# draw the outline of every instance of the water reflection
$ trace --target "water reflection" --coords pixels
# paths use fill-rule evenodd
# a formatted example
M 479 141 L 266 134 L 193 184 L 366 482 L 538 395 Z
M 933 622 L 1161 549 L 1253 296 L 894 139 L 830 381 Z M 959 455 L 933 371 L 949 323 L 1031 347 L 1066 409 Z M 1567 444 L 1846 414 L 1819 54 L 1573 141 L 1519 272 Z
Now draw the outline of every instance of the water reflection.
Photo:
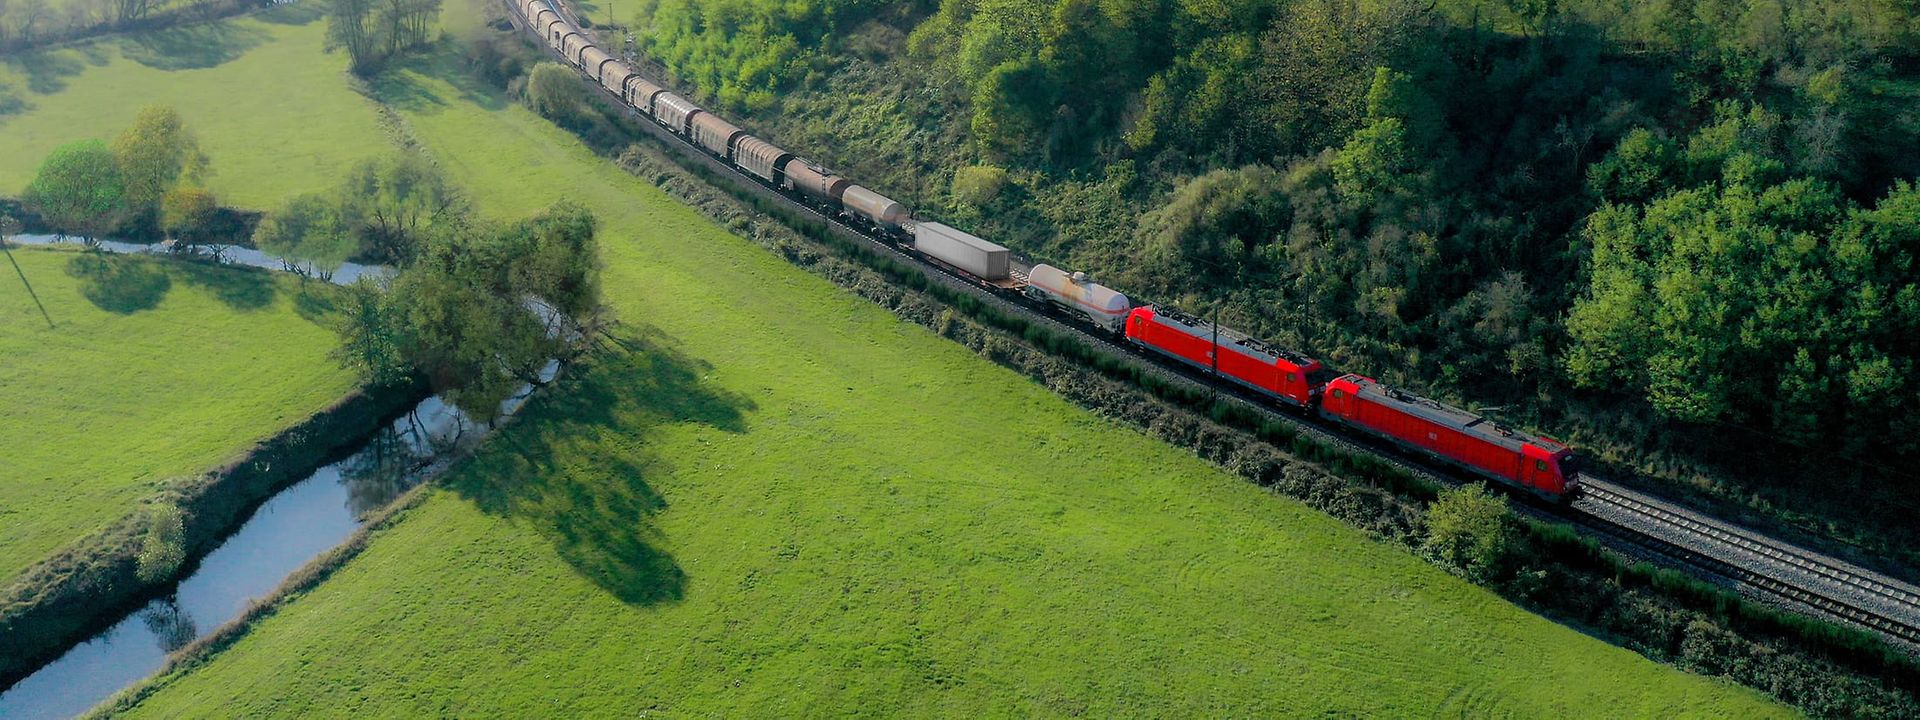
M 472 447 L 487 436 L 495 424 L 476 422 L 438 397 L 430 397 L 370 437 L 347 458 L 321 468 L 268 500 L 167 597 L 154 601 L 0 693 L 0 718 L 11 720 L 72 717 L 162 667 L 168 654 L 238 616 L 249 604 L 270 594 L 292 571 L 348 538 L 369 513 L 446 468 L 458 451 Z M 505 419 L 522 407 L 535 389 L 529 385 L 501 404 L 499 417 Z M 541 374 L 543 382 L 553 379 L 559 363 L 550 361 Z
M 169 653 L 184 647 L 198 636 L 192 617 L 181 608 L 175 598 L 170 597 L 153 603 L 139 611 L 138 615 L 148 631 L 153 636 L 162 652 Z

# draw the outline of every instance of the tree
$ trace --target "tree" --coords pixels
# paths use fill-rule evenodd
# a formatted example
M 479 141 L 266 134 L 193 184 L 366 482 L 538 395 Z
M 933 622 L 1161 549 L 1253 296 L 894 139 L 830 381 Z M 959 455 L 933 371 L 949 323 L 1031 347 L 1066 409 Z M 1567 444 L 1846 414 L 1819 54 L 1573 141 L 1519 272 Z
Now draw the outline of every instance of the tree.
M 120 228 L 127 218 L 130 209 L 124 180 L 115 156 L 104 143 L 98 140 L 83 140 L 56 147 L 44 161 L 23 194 L 24 204 L 59 232 L 78 235 L 91 244 L 99 238 Z
M 529 221 L 502 228 L 465 224 L 438 227 L 417 261 L 405 267 L 384 294 L 367 281 L 355 286 L 342 333 L 343 345 L 336 357 L 370 381 L 388 382 L 411 371 L 425 377 L 435 390 L 473 418 L 489 420 L 503 401 L 525 384 L 543 383 L 542 370 L 552 359 L 566 360 L 593 341 L 608 318 L 599 298 L 599 268 L 595 222 L 590 212 L 564 203 Z
M 1483 583 L 1494 579 L 1503 568 L 1516 540 L 1505 500 L 1489 491 L 1484 485 L 1478 483 L 1445 491 L 1429 506 L 1427 516 L 1428 535 L 1421 548 L 1427 556 L 1474 582 Z
M 327 9 L 327 50 L 343 49 L 348 52 L 351 72 L 360 75 L 370 75 L 384 58 L 380 56 L 381 45 L 376 27 L 371 17 L 377 0 L 330 0 Z
M 255 246 L 263 251 L 279 256 L 287 269 L 304 274 L 298 264 L 304 262 L 313 273 L 327 280 L 353 252 L 356 244 L 341 223 L 337 206 L 324 196 L 315 193 L 294 197 L 282 207 L 263 218 L 254 235 Z
M 353 236 L 359 252 L 395 264 L 405 264 L 416 258 L 427 235 L 436 224 L 454 221 L 464 216 L 469 208 L 465 197 L 430 160 L 417 153 L 405 153 L 385 159 L 364 161 L 353 169 L 339 191 L 340 222 Z
M 528 104 L 535 112 L 564 126 L 573 126 L 581 112 L 580 104 L 584 101 L 576 74 L 569 68 L 553 62 L 543 62 L 536 66 L 529 75 L 525 93 Z
M 142 109 L 131 126 L 115 139 L 111 146 L 125 184 L 126 202 L 133 221 L 144 224 L 156 221 L 164 195 L 182 181 L 198 182 L 206 162 L 195 137 L 175 110 L 165 105 L 151 105 Z
M 203 239 L 218 209 L 216 198 L 210 191 L 196 185 L 180 184 L 170 189 L 161 197 L 159 215 L 160 227 L 167 238 L 189 242 Z
M 143 582 L 156 583 L 171 577 L 185 560 L 185 534 L 182 512 L 170 502 L 162 502 L 149 511 L 140 551 L 137 557 L 137 575 Z

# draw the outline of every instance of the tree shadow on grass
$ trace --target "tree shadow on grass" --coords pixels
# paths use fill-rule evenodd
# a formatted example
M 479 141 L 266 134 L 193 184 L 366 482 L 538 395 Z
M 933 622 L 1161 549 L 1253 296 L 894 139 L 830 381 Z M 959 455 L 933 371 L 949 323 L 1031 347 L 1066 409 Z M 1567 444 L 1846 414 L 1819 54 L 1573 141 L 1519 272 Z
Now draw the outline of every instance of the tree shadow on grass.
M 660 428 L 687 423 L 703 424 L 731 433 L 746 432 L 746 415 L 756 407 L 750 399 L 702 380 L 712 366 L 671 349 L 659 333 L 628 330 L 570 369 L 560 384 L 536 399 L 513 425 L 492 440 L 458 475 L 451 488 L 487 513 L 514 519 L 539 531 L 580 575 L 627 604 L 650 605 L 683 599 L 687 575 L 664 548 L 664 539 L 650 519 L 667 505 L 647 479 L 671 474 L 671 463 L 653 453 L 647 441 Z
M 266 10 L 254 13 L 251 17 L 264 22 L 281 25 L 302 26 L 323 18 L 326 11 L 324 3 L 310 2 L 289 2 L 276 5 Z
M 227 21 L 183 25 L 128 35 L 121 44 L 121 52 L 125 57 L 148 67 L 163 70 L 201 69 L 215 67 L 237 59 L 250 50 L 271 39 L 271 35 L 261 28 Z
M 67 79 L 84 71 L 86 64 L 84 57 L 75 51 L 62 49 L 19 53 L 3 56 L 0 60 L 11 66 L 26 79 L 27 89 L 36 94 L 46 95 L 60 92 L 67 87 Z
M 240 311 L 253 311 L 266 308 L 274 302 L 278 291 L 272 271 L 257 268 L 213 266 L 189 264 L 180 267 L 182 278 L 188 285 L 205 290 L 230 308 Z
M 400 111 L 422 114 L 433 114 L 446 107 L 447 101 L 421 82 L 413 73 L 407 72 L 396 66 L 383 71 L 370 82 L 371 91 L 375 99 L 382 104 Z
M 130 314 L 155 307 L 162 301 L 171 287 L 171 279 L 166 269 L 144 259 L 90 252 L 75 256 L 67 263 L 66 274 L 80 281 L 80 293 L 98 308 L 117 314 Z
M 330 289 L 303 284 L 294 295 L 294 309 L 302 318 L 319 325 L 330 325 L 333 321 L 333 316 L 338 310 L 338 304 L 334 293 L 325 291 Z
M 430 77 L 449 83 L 459 94 L 459 99 L 490 111 L 502 110 L 508 103 L 503 95 L 478 77 L 456 43 L 442 41 L 429 51 L 408 56 L 381 74 L 373 83 L 373 95 L 381 102 L 398 109 L 425 114 L 435 112 L 449 104 L 448 100 L 422 84 L 418 77 Z

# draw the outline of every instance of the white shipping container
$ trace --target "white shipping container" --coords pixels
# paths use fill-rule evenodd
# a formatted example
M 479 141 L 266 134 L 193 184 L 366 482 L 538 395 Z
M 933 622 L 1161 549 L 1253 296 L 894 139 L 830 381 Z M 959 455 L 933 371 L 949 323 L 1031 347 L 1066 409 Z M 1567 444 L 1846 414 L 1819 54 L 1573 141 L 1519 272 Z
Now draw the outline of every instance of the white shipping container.
M 1006 248 L 943 224 L 932 222 L 920 222 L 914 226 L 914 248 L 920 252 L 988 281 L 1002 280 L 1009 276 L 1009 252 Z

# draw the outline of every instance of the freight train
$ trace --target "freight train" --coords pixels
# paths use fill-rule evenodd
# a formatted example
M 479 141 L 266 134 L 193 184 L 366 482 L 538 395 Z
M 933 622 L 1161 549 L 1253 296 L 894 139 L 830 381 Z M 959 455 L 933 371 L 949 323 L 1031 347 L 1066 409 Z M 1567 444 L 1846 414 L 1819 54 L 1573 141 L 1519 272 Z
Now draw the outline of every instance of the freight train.
M 1516 429 L 1468 411 L 1392 388 L 1363 375 L 1335 373 L 1307 354 L 1278 347 L 1167 307 L 1133 303 L 1124 293 L 1091 281 L 1085 274 L 1045 265 L 1018 265 L 1007 248 L 946 225 L 913 217 L 905 205 L 756 136 L 638 74 L 633 66 L 596 46 L 551 0 L 510 0 L 528 29 L 590 79 L 640 115 L 775 190 L 989 289 L 1018 296 L 1060 311 L 1146 350 L 1170 358 L 1287 407 L 1427 456 L 1498 483 L 1565 501 L 1578 490 L 1578 457 L 1562 442 Z

